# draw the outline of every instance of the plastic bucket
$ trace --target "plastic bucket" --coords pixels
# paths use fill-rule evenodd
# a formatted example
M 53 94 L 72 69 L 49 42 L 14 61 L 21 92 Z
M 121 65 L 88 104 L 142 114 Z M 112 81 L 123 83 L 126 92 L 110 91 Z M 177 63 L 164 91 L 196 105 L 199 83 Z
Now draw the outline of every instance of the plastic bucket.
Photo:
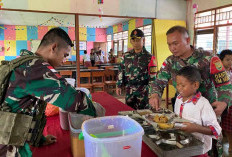
M 140 124 L 128 117 L 124 116 L 111 116 L 107 117 L 103 117 L 91 119 L 85 121 L 82 126 L 82 130 L 84 138 L 85 148 L 88 148 L 88 151 L 84 152 L 86 157 L 123 157 L 140 157 L 141 155 L 142 138 L 144 131 Z

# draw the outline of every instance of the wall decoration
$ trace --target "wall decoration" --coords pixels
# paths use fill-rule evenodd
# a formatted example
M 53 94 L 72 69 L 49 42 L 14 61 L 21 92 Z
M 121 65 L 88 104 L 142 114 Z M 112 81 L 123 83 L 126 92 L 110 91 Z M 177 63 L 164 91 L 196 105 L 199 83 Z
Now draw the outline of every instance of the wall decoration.
M 87 46 L 86 41 L 79 41 L 79 48 L 80 52 L 82 50 L 87 50 Z M 73 50 L 76 51 L 76 41 L 75 40 L 73 41 L 74 47 L 73 45 Z
M 98 0 L 98 4 L 103 4 L 105 2 L 102 0 Z
M 0 0 L 0 10 L 3 6 L 2 0 Z

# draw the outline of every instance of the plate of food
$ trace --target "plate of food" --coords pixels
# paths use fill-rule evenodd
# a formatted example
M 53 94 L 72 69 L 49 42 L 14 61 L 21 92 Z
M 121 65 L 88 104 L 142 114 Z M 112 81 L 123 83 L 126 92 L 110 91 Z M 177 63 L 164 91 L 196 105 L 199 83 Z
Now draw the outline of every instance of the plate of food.
M 175 117 L 175 114 L 165 114 L 155 113 L 151 113 L 153 114 L 145 115 L 143 116 L 146 121 L 151 124 L 152 124 L 155 129 L 162 131 L 173 130 L 174 128 L 174 123 L 172 121 L 174 115 Z

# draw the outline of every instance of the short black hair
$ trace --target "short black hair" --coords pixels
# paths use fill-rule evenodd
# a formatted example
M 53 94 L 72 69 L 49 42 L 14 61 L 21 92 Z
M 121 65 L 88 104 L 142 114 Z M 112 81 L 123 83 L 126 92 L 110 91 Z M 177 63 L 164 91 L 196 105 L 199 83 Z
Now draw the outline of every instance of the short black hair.
M 87 52 L 88 51 L 84 50 L 84 54 L 87 54 Z
M 232 55 L 232 50 L 226 49 L 227 50 L 222 50 L 219 56 L 221 60 L 222 62 L 223 60 L 224 59 L 226 55 Z
M 188 30 L 184 27 L 182 26 L 174 26 L 170 28 L 166 33 L 166 35 L 168 35 L 177 31 L 178 32 L 184 35 L 187 34 L 189 36 Z
M 40 44 L 39 47 L 42 46 L 46 46 L 55 42 L 58 42 L 59 43 L 58 47 L 64 47 L 69 45 L 69 46 L 73 47 L 73 44 L 70 38 L 66 32 L 62 29 L 58 27 L 56 27 L 51 29 L 44 35 L 44 37 L 42 39 Z
M 184 77 L 191 82 L 197 82 L 201 83 L 201 76 L 200 71 L 195 67 L 191 66 L 187 66 L 185 67 L 184 67 L 177 72 L 177 76 L 182 76 Z

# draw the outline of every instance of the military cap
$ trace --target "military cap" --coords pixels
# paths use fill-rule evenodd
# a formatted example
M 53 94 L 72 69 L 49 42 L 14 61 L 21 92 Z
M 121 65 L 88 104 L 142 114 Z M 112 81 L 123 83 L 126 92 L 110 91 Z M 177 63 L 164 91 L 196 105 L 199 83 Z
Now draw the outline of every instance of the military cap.
M 130 37 L 133 39 L 134 38 L 140 38 L 144 37 L 144 34 L 142 30 L 138 29 L 134 29 L 131 33 Z

